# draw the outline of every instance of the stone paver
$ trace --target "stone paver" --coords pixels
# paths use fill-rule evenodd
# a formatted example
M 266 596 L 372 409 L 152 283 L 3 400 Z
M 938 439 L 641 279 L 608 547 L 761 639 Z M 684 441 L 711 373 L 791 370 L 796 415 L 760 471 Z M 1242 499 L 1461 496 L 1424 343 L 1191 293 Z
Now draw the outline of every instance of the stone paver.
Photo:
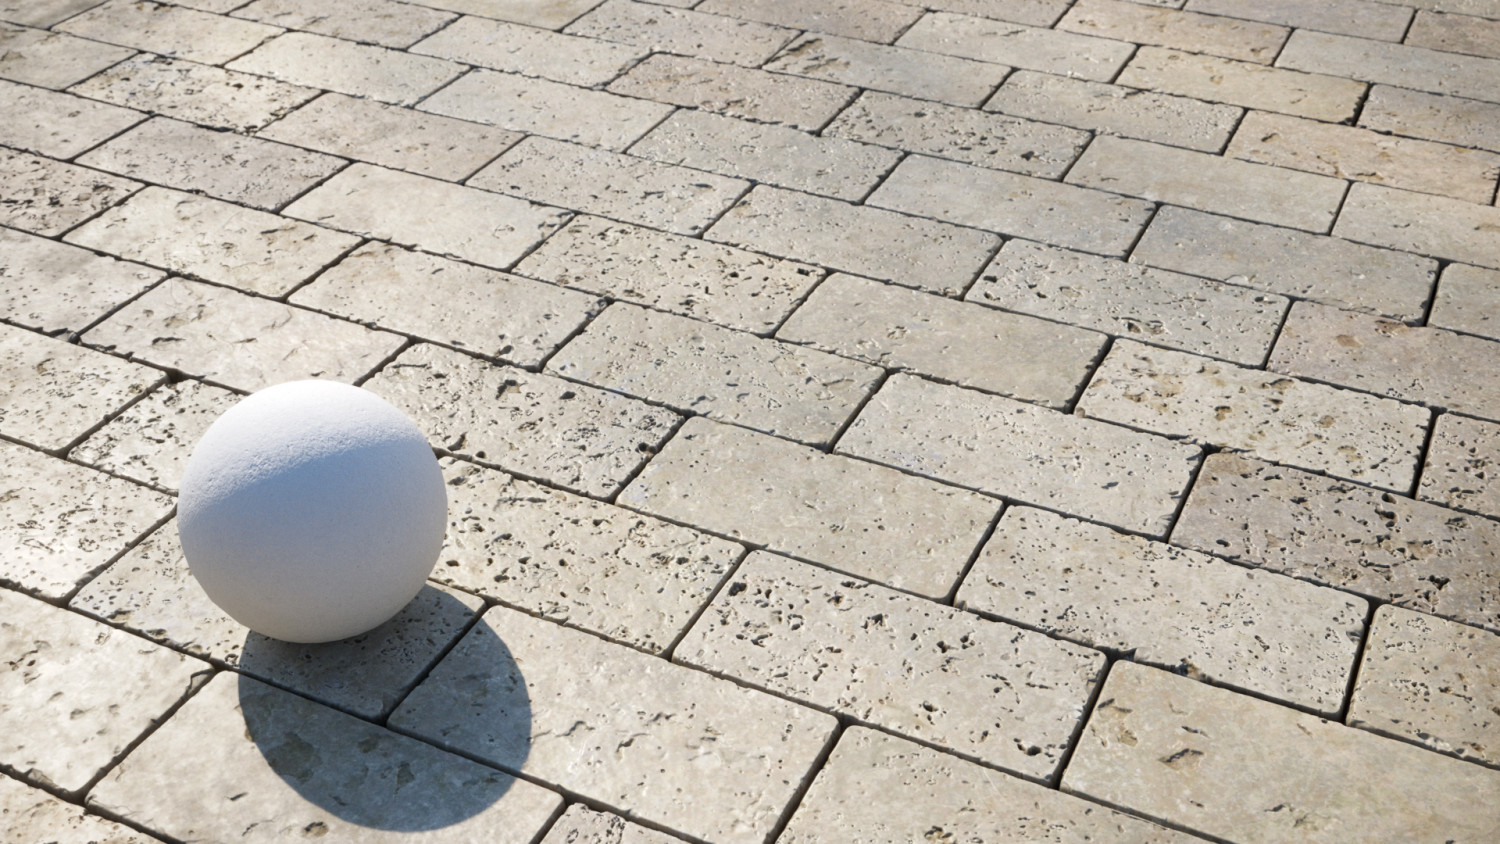
M 1101 353 L 1105 338 L 1092 332 L 952 301 L 948 299 L 839 273 L 823 282 L 776 335 L 781 339 L 810 345 L 841 355 L 1058 408 L 1066 407 L 1077 395 Z
M 1459 200 L 1355 182 L 1351 189 L 1333 233 L 1351 240 L 1500 269 L 1500 208 L 1479 206 Z
M 303 32 L 287 32 L 227 65 L 229 69 L 267 76 L 297 85 L 334 91 L 400 105 L 411 105 L 459 76 L 464 69 L 462 65 L 440 59 Z
M 703 59 L 655 53 L 609 86 L 609 91 L 631 97 L 688 107 L 761 122 L 778 123 L 809 131 L 816 131 L 824 125 L 852 99 L 857 90 L 845 85 L 717 63 Z
M 1500 58 L 1500 21 L 1464 15 L 1437 13 L 1419 10 L 1404 41 L 1409 45 L 1490 58 Z
M 1170 94 L 1335 122 L 1353 118 L 1367 86 L 1357 81 L 1341 77 L 1301 72 L 1173 50 L 1147 46 L 1140 49 L 1116 80 L 1118 84 Z
M 318 95 L 317 90 L 273 80 L 260 76 L 152 54 L 139 54 L 73 87 L 72 92 L 125 107 L 151 112 L 213 128 L 246 131 L 256 130 Z
M 25 327 L 48 332 L 64 330 L 80 333 L 114 308 L 158 282 L 164 274 L 150 268 L 97 255 L 89 251 L 47 239 L 7 229 L 0 229 L 0 309 L 8 320 Z
M 125 410 L 68 453 L 70 459 L 170 491 L 176 491 L 192 448 L 215 420 L 239 400 L 237 394 L 196 381 L 187 380 L 173 384 L 163 384 Z
M 0 19 L 16 23 L 39 27 L 47 27 L 60 22 L 81 12 L 98 5 L 104 0 L 0 0 Z
M 939 598 L 949 592 L 1000 507 L 998 501 L 871 464 L 799 446 L 780 439 L 701 419 L 691 419 L 618 499 L 622 505 L 815 562 L 920 595 Z
M 1500 773 L 1447 758 L 1273 704 L 1130 663 L 1116 663 L 1061 783 L 1063 789 L 1226 840 L 1249 842 L 1376 840 L 1431 840 L 1434 835 L 1449 840 L 1482 841 L 1500 834 L 1500 816 L 1487 799 L 1500 788 Z
M 1377 83 L 1500 103 L 1500 60 L 1462 55 L 1412 46 L 1298 29 L 1291 37 L 1277 59 L 1277 66 L 1314 73 L 1328 74 Z
M 797 34 L 797 29 L 684 9 L 677 9 L 631 0 L 608 0 L 567 26 L 566 33 L 633 45 L 655 53 L 670 53 L 747 66 L 760 66 Z
M 1363 599 L 1275 574 L 1242 568 L 1211 557 L 1028 507 L 1009 508 L 958 592 L 957 605 L 1093 647 L 1133 653 L 1133 659 L 1208 682 L 1245 690 L 1331 717 L 1340 710 L 1355 662 L 1368 609 Z
M 1349 724 L 1410 741 L 1434 750 L 1500 768 L 1500 716 L 1495 711 L 1500 701 L 1500 636 L 1409 610 L 1385 605 L 1377 610 L 1349 710 Z
M 1285 27 L 1174 9 L 1157 9 L 1124 0 L 1079 0 L 1056 26 L 1062 30 L 1141 44 L 1148 44 L 1266 64 L 1273 60 L 1290 32 Z
M 476 15 L 550 29 L 559 29 L 589 10 L 599 5 L 602 0 L 553 0 L 542 5 L 532 0 L 423 0 L 423 6 L 460 13 Z
M 978 106 L 993 92 L 1011 69 L 1006 66 L 898 47 L 875 44 L 856 39 L 822 34 L 809 34 L 789 45 L 772 61 L 764 66 L 768 70 L 958 105 Z
M 1429 326 L 1476 334 L 1494 339 L 1500 339 L 1500 271 L 1454 263 L 1445 268 L 1428 319 Z
M 999 21 L 933 11 L 925 16 L 903 34 L 896 43 L 901 46 L 1055 74 L 1099 81 L 1110 81 L 1132 54 L 1133 46 L 1119 41 L 1054 30 L 1015 25 Z
M 1413 14 L 1411 8 L 1366 0 L 1320 0 L 1314 3 L 1303 0 L 1188 0 L 1185 8 L 1190 11 L 1260 21 L 1294 27 L 1394 42 L 1401 41 Z
M 570 806 L 554 824 L 540 844 L 677 844 L 681 839 L 629 822 L 615 814 L 594 811 L 579 802 Z
M 1384 85 L 1374 85 L 1360 115 L 1359 124 L 1376 130 L 1463 146 L 1500 152 L 1500 104 L 1410 90 Z
M 144 113 L 72 95 L 0 80 L 0 111 L 13 117 L 0 124 L 0 144 L 56 158 L 71 158 L 116 135 L 147 117 Z
M 114 47 L 64 33 L 0 23 L 0 78 L 47 88 L 61 89 L 87 78 L 134 54 L 133 49 Z
M 57 30 L 97 40 L 207 64 L 220 64 L 235 58 L 281 32 L 280 28 L 147 0 L 112 0 L 57 25 Z
M 509 73 L 476 69 L 421 103 L 422 110 L 521 132 L 615 150 L 623 149 L 659 123 L 672 109 L 666 105 Z
M 1201 454 L 1196 446 L 957 387 L 939 385 L 906 375 L 897 375 L 888 380 L 840 440 L 837 451 L 938 479 L 1157 537 L 1165 533 Z
M 728 842 L 762 842 L 801 785 L 811 776 L 813 762 L 828 742 L 836 722 L 831 716 L 500 607 L 491 610 L 391 717 L 392 725 L 445 747 L 461 747 L 487 761 L 582 795 L 625 814 L 662 824 L 696 837 Z
M 349 40 L 397 48 L 407 47 L 434 30 L 453 20 L 454 15 L 417 5 L 385 0 L 343 0 L 334 6 L 315 0 L 256 0 L 235 9 L 233 16 L 291 29 L 302 30 Z
M 905 5 L 927 8 L 966 15 L 1025 24 L 1038 27 L 1048 27 L 1055 23 L 1067 10 L 1072 0 L 894 0 Z
M 542 77 L 558 82 L 587 87 L 605 84 L 648 54 L 647 49 L 589 38 L 566 35 L 541 29 L 478 17 L 466 16 L 413 46 L 411 51 L 498 70 Z
M 6 185 L 4 199 L 0 203 L 0 223 L 40 235 L 57 236 L 122 200 L 141 187 L 139 183 L 94 170 L 15 150 L 0 148 L 0 177 Z
M 921 16 L 921 10 L 912 6 L 881 0 L 804 0 L 795 4 L 788 4 L 773 0 L 707 0 L 694 6 L 697 10 L 797 29 L 873 42 L 889 43 Z
M 124 826 L 84 812 L 83 808 L 65 802 L 40 789 L 30 787 L 8 777 L 0 776 L 0 816 L 5 818 L 9 835 L 23 841 L 44 841 L 62 844 L 156 844 L 157 840 Z

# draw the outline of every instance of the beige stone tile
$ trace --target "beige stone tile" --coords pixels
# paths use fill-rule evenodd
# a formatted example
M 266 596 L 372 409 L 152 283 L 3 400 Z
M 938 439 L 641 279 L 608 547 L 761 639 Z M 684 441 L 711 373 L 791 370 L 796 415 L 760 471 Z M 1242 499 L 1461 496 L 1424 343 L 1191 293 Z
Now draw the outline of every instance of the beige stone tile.
M 554 824 L 540 844 L 677 844 L 681 839 L 629 822 L 615 814 L 594 811 L 580 803 L 573 803 Z
M 157 840 L 124 826 L 84 812 L 83 808 L 65 802 L 40 789 L 30 787 L 8 777 L 0 777 L 0 816 L 6 817 L 8 833 L 19 841 L 45 841 L 63 844 L 156 844 Z
M 1286 27 L 1173 9 L 1156 9 L 1136 3 L 1119 0 L 1079 0 L 1056 26 L 1059 30 L 1103 37 L 1122 41 L 1161 46 L 1265 64 L 1272 62 L 1290 32 Z
M 64 33 L 0 23 L 0 78 L 47 88 L 61 89 L 86 78 L 134 54 L 133 50 L 105 45 Z
M 1351 240 L 1500 269 L 1500 208 L 1479 206 L 1459 200 L 1355 182 L 1340 213 L 1334 234 Z
M 1494 19 L 1500 18 L 1500 3 L 1495 0 L 1410 0 L 1405 4 L 1421 9 L 1450 13 L 1466 14 Z
M 1277 66 L 1299 70 L 1493 102 L 1500 102 L 1500 60 L 1468 56 L 1416 47 L 1298 29 L 1290 38 L 1277 60 Z
M 608 0 L 567 26 L 567 33 L 633 45 L 655 53 L 669 53 L 753 67 L 761 65 L 798 33 L 795 29 L 685 9 L 677 9 L 629 0 Z
M 1359 125 L 1379 131 L 1500 152 L 1500 104 L 1415 91 L 1384 85 L 1374 85 L 1360 114 Z
M 1008 21 L 1039 27 L 1051 27 L 1067 10 L 1072 0 L 894 0 L 905 5 L 997 20 Z
M 560 34 L 543 29 L 470 16 L 465 16 L 415 45 L 411 51 L 503 71 L 544 78 L 559 82 L 586 87 L 605 84 L 649 54 L 644 48 L 591 38 Z
M 896 41 L 901 46 L 1055 74 L 1099 81 L 1109 81 L 1131 56 L 1134 46 L 1119 41 L 942 12 L 932 12 L 922 18 Z
M 209 64 L 221 64 L 235 58 L 281 32 L 281 28 L 146 0 L 112 0 L 57 25 L 57 30 L 104 42 L 118 44 L 163 55 Z
M 1310 73 L 1148 46 L 1140 48 L 1115 82 L 1122 85 L 1164 93 L 1335 122 L 1353 119 L 1367 86 L 1359 81 L 1334 75 Z
M 141 187 L 139 183 L 97 171 L 11 149 L 0 148 L 0 179 L 5 183 L 5 197 L 0 206 L 0 223 L 40 235 L 57 236 L 120 201 Z
M 623 149 L 646 133 L 672 111 L 671 106 L 519 75 L 485 70 L 476 70 L 422 102 L 421 110 L 496 126 L 503 129 L 615 150 Z
M 1403 43 L 1415 46 L 1490 58 L 1500 58 L 1500 21 L 1471 16 L 1419 10 Z
M 88 250 L 8 229 L 0 229 L 0 309 L 11 322 L 43 332 L 82 331 L 111 310 L 159 281 L 164 276 L 160 271 L 98 255 Z
M 1428 325 L 1500 339 L 1500 271 L 1453 263 L 1444 270 L 1428 319 Z
M 795 4 L 782 3 L 777 0 L 707 0 L 694 7 L 699 11 L 762 22 L 794 29 L 883 43 L 891 42 L 922 15 L 921 8 L 882 0 L 804 0 Z
M 834 83 L 771 73 L 689 57 L 655 53 L 609 86 L 609 92 L 762 122 L 778 123 L 814 132 L 822 127 L 854 97 L 856 89 Z
M 318 91 L 269 79 L 264 77 L 152 54 L 140 54 L 73 87 L 72 92 L 126 107 L 154 113 L 209 127 L 246 132 L 260 128 L 316 96 Z
M 0 20 L 38 27 L 49 27 L 92 7 L 98 6 L 104 0 L 0 0 Z
M 419 5 L 383 0 L 344 0 L 332 5 L 316 0 L 256 0 L 235 9 L 232 16 L 291 29 L 308 31 L 347 40 L 398 48 L 408 47 L 426 35 L 454 19 L 454 15 Z
M 456 78 L 464 69 L 462 65 L 435 58 L 303 32 L 289 32 L 236 59 L 228 68 L 266 76 L 306 87 L 324 89 L 399 105 L 411 105 Z
M 808 34 L 792 43 L 765 66 L 767 70 L 964 106 L 978 106 L 993 92 L 1011 69 L 1006 66 L 830 35 Z
M 532 26 L 556 30 L 566 25 L 587 11 L 599 5 L 602 0 L 553 0 L 542 5 L 532 0 L 423 0 L 422 5 L 437 9 L 526 24 Z
M 175 492 L 190 453 L 211 424 L 239 400 L 237 394 L 195 381 L 185 381 L 162 385 L 126 410 L 69 452 L 69 458 L 125 477 Z
M 1412 10 L 1408 7 L 1364 0 L 1318 0 L 1312 3 L 1305 0 L 1189 0 L 1185 8 L 1190 11 L 1265 22 L 1293 27 L 1394 42 L 1401 41 L 1412 18 Z
M 0 80 L 0 111 L 15 118 L 0 123 L 0 144 L 63 159 L 72 158 L 146 118 L 146 114 L 72 95 Z

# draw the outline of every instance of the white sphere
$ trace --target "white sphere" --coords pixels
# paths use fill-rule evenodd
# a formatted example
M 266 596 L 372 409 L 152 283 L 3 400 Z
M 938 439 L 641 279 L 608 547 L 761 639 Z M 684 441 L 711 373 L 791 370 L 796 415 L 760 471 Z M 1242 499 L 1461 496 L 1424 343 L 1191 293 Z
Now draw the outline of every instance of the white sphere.
M 244 399 L 213 423 L 191 454 L 180 485 L 177 520 L 182 547 L 193 575 L 215 604 L 248 628 L 275 639 L 304 643 L 332 641 L 363 633 L 392 618 L 420 591 L 439 554 L 446 527 L 447 499 L 441 470 L 422 432 L 402 412 L 368 391 L 335 381 L 297 381 L 272 386 Z

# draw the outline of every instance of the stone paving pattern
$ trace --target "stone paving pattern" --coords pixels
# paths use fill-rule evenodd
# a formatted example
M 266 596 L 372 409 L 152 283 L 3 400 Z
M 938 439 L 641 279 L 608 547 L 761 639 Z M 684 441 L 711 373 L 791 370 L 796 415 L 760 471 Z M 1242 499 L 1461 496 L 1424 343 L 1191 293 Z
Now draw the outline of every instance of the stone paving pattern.
M 0 771 L 0 839 L 32 842 L 493 841 L 509 844 L 1456 841 L 1500 838 L 1500 0 L 0 0 Z M 432 441 L 448 484 L 449 532 L 428 586 L 386 625 L 337 644 L 292 646 L 251 633 L 212 605 L 187 568 L 172 515 L 184 462 L 210 422 L 250 391 L 300 377 L 362 384 L 408 413 Z

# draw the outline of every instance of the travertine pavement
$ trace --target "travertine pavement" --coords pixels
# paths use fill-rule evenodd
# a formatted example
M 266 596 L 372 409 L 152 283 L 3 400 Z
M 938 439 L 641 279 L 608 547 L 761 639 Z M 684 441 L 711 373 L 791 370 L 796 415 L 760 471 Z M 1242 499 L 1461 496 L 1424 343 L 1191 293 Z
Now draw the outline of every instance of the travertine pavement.
M 0 842 L 484 841 L 508 844 L 1500 841 L 1500 0 L 0 0 Z M 187 455 L 212 421 L 250 391 L 300 377 L 361 384 L 408 413 L 432 441 L 448 485 L 449 531 L 427 587 L 390 623 L 346 642 L 300 647 L 259 637 L 219 611 L 193 579 L 178 540 L 174 504 Z

